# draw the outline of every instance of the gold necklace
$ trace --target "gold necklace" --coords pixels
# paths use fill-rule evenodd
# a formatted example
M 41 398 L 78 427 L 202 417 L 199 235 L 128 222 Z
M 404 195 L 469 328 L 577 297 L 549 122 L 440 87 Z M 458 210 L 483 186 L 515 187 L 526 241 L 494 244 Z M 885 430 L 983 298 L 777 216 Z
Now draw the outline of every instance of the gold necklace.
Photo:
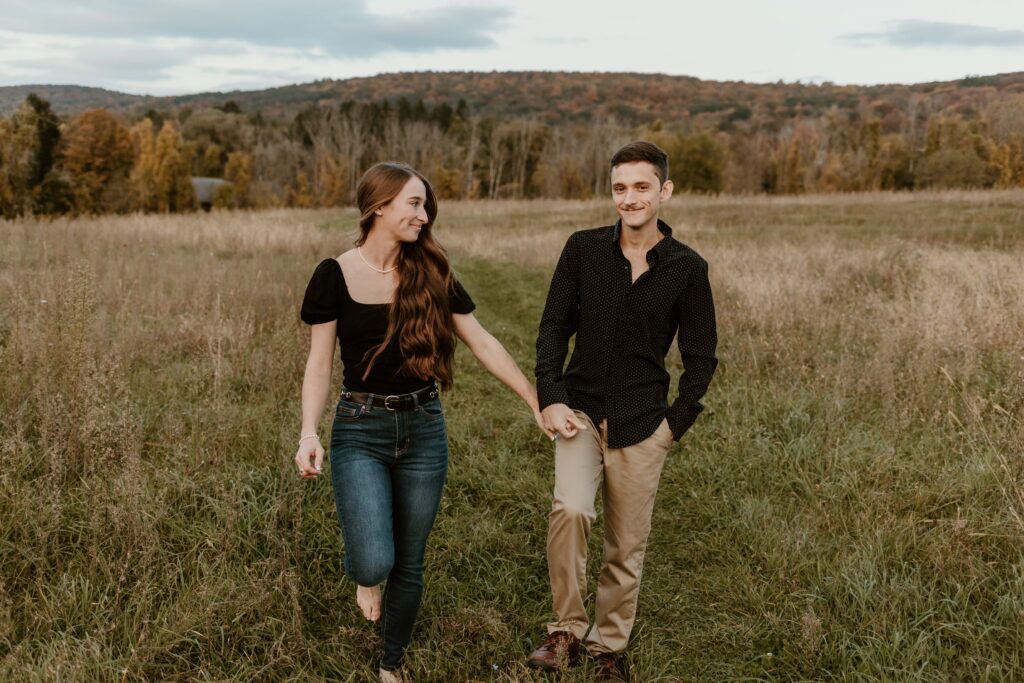
M 368 267 L 377 272 L 382 274 L 386 274 L 391 272 L 397 269 L 397 264 L 388 269 L 380 269 L 374 266 L 368 262 L 361 252 L 361 248 L 357 246 L 357 252 L 361 259 Z

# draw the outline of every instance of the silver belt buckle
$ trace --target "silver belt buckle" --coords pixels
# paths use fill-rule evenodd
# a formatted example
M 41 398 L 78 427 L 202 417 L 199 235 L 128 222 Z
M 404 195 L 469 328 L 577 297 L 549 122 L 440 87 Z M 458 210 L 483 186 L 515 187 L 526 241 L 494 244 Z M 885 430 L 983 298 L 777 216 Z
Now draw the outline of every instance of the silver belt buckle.
M 396 411 L 397 409 L 396 407 L 392 407 L 389 402 L 393 399 L 396 401 L 400 399 L 400 397 L 396 395 L 387 395 L 384 400 L 384 406 L 387 410 L 392 411 Z

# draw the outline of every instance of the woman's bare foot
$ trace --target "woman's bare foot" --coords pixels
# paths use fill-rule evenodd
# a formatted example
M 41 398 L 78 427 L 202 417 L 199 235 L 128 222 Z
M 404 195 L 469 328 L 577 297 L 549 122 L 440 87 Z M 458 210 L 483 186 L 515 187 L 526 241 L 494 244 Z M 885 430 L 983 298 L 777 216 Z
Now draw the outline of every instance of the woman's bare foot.
M 379 586 L 367 587 L 361 586 L 357 586 L 357 603 L 362 612 L 367 619 L 373 621 L 379 620 L 380 614 L 381 595 Z
M 395 672 L 389 671 L 382 668 L 378 670 L 381 683 L 401 683 L 401 677 Z

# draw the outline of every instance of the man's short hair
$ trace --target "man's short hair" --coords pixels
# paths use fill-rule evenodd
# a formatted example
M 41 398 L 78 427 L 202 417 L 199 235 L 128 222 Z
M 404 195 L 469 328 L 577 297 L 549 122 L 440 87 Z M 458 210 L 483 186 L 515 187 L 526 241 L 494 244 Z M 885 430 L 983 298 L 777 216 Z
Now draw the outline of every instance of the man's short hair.
M 653 166 L 662 185 L 668 178 L 669 166 L 667 153 L 662 149 L 653 143 L 641 140 L 632 142 L 619 149 L 611 158 L 610 169 L 624 163 L 647 162 Z

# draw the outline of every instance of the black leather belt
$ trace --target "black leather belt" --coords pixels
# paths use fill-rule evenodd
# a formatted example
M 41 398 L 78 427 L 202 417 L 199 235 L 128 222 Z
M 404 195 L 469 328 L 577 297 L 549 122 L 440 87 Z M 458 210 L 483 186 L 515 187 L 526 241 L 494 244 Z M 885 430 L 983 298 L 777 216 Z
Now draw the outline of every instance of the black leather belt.
M 437 397 L 440 392 L 435 384 L 411 393 L 395 395 L 382 395 L 353 391 L 343 388 L 340 396 L 347 400 L 368 405 L 372 407 L 382 407 L 390 411 L 407 411 L 414 410 L 422 403 Z

